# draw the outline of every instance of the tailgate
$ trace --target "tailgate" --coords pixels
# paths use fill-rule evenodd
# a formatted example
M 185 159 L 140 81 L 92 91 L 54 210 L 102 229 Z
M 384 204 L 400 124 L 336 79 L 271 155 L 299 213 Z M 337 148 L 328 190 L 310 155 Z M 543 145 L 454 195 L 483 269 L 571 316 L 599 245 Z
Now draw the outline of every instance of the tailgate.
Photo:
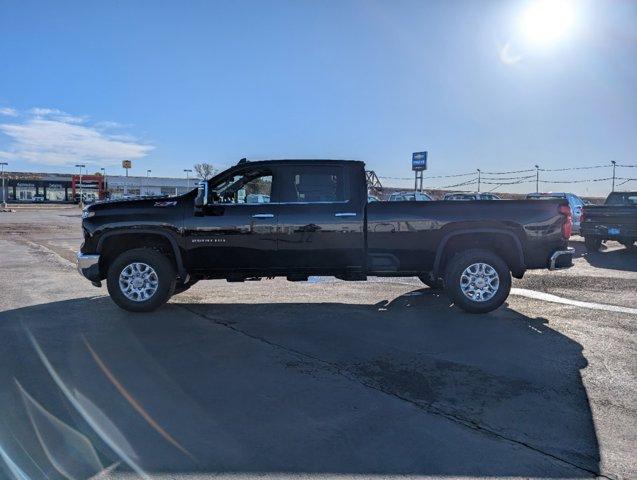
M 584 217 L 586 222 L 606 224 L 621 224 L 637 226 L 637 207 L 629 206 L 598 206 L 590 207 L 588 206 L 584 208 Z
M 581 225 L 582 231 L 584 235 L 589 234 L 604 236 L 633 236 L 637 234 L 637 207 L 634 206 L 608 205 L 606 206 L 588 206 L 584 208 L 584 221 Z

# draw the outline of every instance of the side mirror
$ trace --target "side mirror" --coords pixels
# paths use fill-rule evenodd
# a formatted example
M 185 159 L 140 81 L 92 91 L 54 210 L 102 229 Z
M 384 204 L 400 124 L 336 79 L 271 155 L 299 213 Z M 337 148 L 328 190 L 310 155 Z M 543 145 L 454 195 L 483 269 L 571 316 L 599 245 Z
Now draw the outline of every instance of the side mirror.
M 194 209 L 195 215 L 200 216 L 204 214 L 204 207 L 208 204 L 209 198 L 209 189 L 207 181 L 202 181 L 198 183 L 197 195 L 194 202 Z

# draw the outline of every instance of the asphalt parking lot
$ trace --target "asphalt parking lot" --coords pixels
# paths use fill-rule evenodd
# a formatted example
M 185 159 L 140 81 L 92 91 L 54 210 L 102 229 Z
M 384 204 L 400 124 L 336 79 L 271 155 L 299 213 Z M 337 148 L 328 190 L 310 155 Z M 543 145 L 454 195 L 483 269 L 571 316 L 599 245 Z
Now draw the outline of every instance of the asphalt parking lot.
M 571 241 L 577 252 L 574 268 L 558 272 L 532 272 L 517 282 L 506 306 L 488 315 L 465 314 L 413 278 L 347 283 L 323 277 L 299 284 L 279 279 L 245 283 L 201 282 L 153 314 L 131 314 L 117 308 L 106 295 L 106 288 L 96 289 L 77 275 L 73 260 L 81 240 L 79 209 L 71 208 L 26 208 L 0 215 L 0 376 L 0 453 L 7 478 L 71 478 L 147 476 L 151 478 L 199 478 L 213 474 L 237 477 L 561 477 L 637 478 L 637 254 L 611 242 L 600 254 L 587 255 L 578 236 Z

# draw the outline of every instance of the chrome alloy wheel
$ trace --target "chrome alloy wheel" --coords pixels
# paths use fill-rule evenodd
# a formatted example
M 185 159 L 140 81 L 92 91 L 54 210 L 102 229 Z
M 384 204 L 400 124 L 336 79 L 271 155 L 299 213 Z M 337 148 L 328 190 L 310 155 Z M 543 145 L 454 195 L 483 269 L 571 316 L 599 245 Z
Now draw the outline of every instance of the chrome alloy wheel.
M 158 288 L 159 282 L 157 274 L 153 268 L 144 263 L 135 262 L 128 265 L 121 271 L 119 278 L 119 286 L 122 293 L 129 299 L 133 301 L 140 302 L 150 299 L 156 292 Z
M 490 265 L 483 263 L 474 263 L 466 268 L 462 273 L 460 279 L 460 287 L 465 296 L 471 300 L 477 302 L 485 302 L 491 299 L 495 295 L 498 290 L 500 282 L 497 271 Z

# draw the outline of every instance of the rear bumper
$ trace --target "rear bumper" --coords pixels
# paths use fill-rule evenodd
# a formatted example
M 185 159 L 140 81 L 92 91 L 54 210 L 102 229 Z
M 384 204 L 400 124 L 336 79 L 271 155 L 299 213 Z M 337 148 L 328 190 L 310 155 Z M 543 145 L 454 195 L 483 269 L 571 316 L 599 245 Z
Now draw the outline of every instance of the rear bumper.
M 99 282 L 100 278 L 99 265 L 100 255 L 88 254 L 84 254 L 80 251 L 77 255 L 77 268 L 79 273 L 86 278 L 94 282 Z
M 557 250 L 550 256 L 549 261 L 549 270 L 553 270 L 560 269 L 569 268 L 573 266 L 572 260 L 574 252 L 574 249 L 569 247 L 565 250 Z

